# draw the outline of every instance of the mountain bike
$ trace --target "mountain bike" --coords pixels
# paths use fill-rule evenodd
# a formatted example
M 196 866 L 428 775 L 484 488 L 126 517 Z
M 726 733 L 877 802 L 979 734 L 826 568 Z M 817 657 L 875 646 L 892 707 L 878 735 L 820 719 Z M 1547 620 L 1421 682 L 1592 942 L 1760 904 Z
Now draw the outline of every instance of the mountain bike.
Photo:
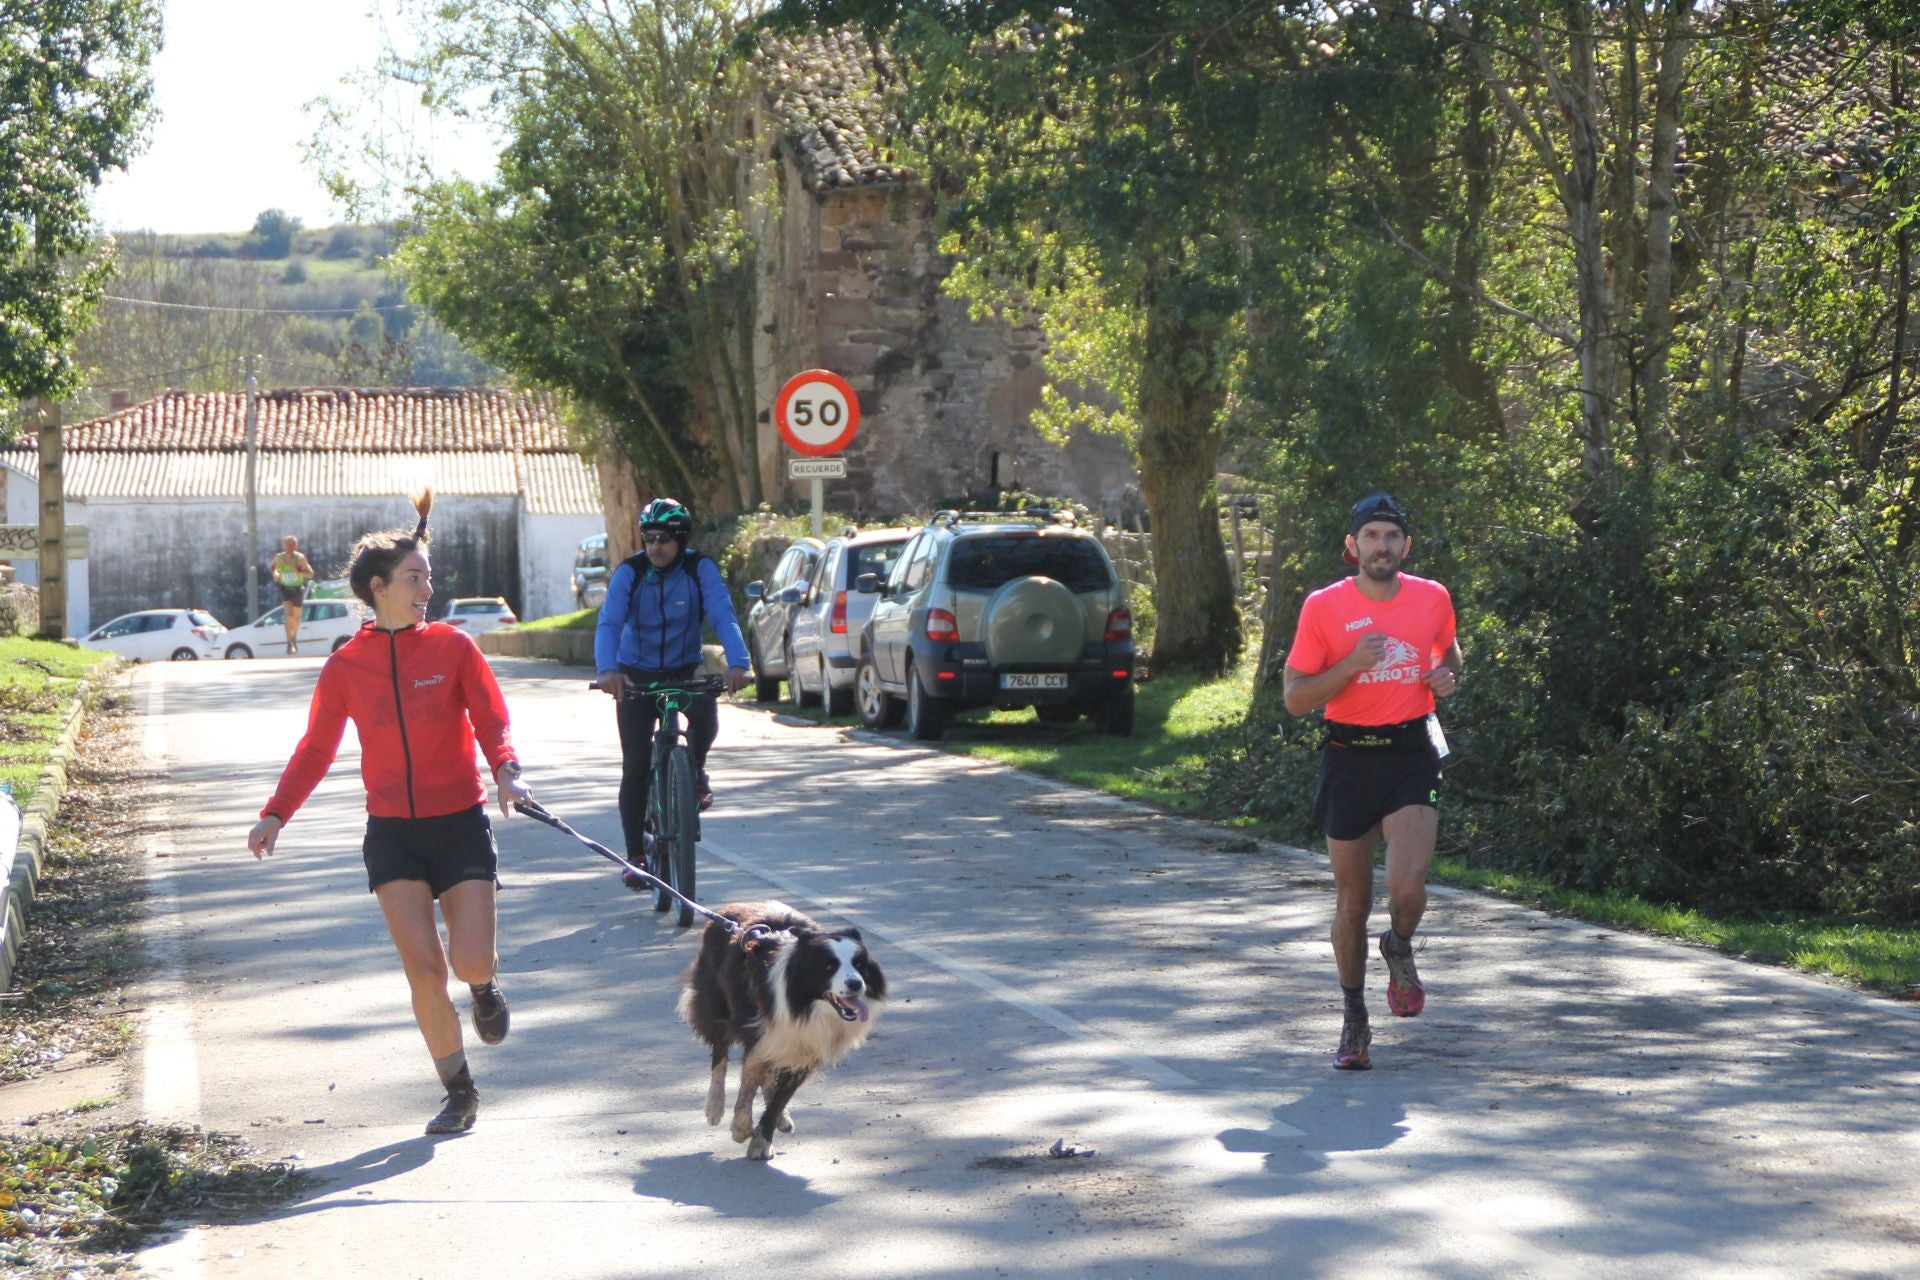
M 658 913 L 677 907 L 677 924 L 683 928 L 693 924 L 696 892 L 696 847 L 700 834 L 696 771 L 686 734 L 684 714 L 695 698 L 725 691 L 725 681 L 718 676 L 631 684 L 624 698 L 653 698 L 659 713 L 653 740 L 651 775 L 645 819 L 648 844 L 641 863 L 658 882 L 653 889 L 653 908 Z

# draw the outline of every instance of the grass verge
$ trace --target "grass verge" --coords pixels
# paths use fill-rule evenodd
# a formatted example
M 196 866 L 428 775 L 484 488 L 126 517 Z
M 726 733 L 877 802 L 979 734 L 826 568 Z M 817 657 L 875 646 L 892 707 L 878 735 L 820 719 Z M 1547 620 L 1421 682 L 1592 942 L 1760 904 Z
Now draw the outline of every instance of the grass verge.
M 587 609 L 569 613 L 564 613 L 515 624 L 514 629 L 523 631 L 576 630 L 592 630 L 596 625 L 599 613 L 598 609 Z
M 1244 740 L 1243 722 L 1253 690 L 1250 665 L 1220 680 L 1159 677 L 1138 687 L 1134 737 L 1104 737 L 1084 718 L 1064 726 L 1039 722 L 1031 710 L 965 712 L 954 717 L 942 747 L 1148 803 L 1171 813 L 1222 822 L 1269 839 L 1300 843 L 1299 833 L 1282 831 L 1208 801 L 1203 785 L 1209 759 L 1228 752 Z M 1476 867 L 1458 859 L 1440 858 L 1434 865 L 1433 880 L 1492 894 L 1595 923 L 1683 940 L 1741 957 L 1833 976 L 1901 998 L 1920 998 L 1920 931 L 1814 918 L 1727 919 L 1619 894 L 1599 894 L 1562 889 L 1538 879 Z M 818 707 L 794 713 L 806 718 L 824 719 Z
M 9 784 L 17 801 L 23 805 L 30 799 L 80 694 L 79 680 L 92 669 L 114 660 L 113 655 L 40 639 L 0 637 L 0 783 Z

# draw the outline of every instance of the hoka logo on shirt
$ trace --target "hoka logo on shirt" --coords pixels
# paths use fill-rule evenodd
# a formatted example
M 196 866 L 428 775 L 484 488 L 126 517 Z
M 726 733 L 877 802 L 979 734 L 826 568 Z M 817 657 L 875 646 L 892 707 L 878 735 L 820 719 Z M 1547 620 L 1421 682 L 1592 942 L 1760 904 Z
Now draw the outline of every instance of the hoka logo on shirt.
M 425 678 L 416 678 L 413 682 L 413 687 L 417 689 L 435 686 L 443 682 L 445 678 L 443 674 L 435 674 Z
M 1374 625 L 1371 615 L 1346 622 L 1343 629 L 1348 632 L 1357 630 Z
M 1387 637 L 1384 657 L 1373 668 L 1357 677 L 1355 683 L 1364 684 L 1418 682 L 1424 674 L 1419 652 L 1413 645 L 1392 637 Z

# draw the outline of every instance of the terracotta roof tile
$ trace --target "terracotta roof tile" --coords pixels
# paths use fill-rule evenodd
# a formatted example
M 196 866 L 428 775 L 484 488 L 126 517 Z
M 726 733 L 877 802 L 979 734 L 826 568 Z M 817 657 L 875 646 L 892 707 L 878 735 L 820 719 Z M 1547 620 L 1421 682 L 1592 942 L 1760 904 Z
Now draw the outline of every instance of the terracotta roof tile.
M 913 182 L 918 175 L 895 161 L 892 139 L 900 130 L 900 121 L 886 108 L 885 93 L 900 82 L 899 70 L 883 46 L 869 43 L 863 35 L 847 28 L 827 32 L 764 38 L 753 63 L 767 90 L 769 108 L 809 191 Z
M 539 394 L 497 389 L 447 388 L 299 388 L 270 389 L 257 393 L 258 437 L 260 449 L 351 450 L 363 452 L 564 451 L 570 447 L 552 399 Z M 243 450 L 245 443 L 246 393 L 170 391 L 105 417 L 67 427 L 63 433 L 68 451 L 143 449 Z

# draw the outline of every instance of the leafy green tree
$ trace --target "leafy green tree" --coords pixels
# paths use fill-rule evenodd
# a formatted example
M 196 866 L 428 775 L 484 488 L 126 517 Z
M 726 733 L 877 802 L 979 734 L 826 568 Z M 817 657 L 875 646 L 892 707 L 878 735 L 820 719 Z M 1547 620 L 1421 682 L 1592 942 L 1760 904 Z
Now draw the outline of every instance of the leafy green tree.
M 257 216 L 244 246 L 254 258 L 276 260 L 288 257 L 291 251 L 294 238 L 303 225 L 301 219 L 276 208 L 262 211 Z
M 76 388 L 80 374 L 72 355 L 74 343 L 87 326 L 110 269 L 110 248 L 94 239 L 87 202 L 109 168 L 124 167 L 143 135 L 152 96 L 146 69 L 159 41 L 158 5 L 151 0 L 0 0 L 0 392 L 17 397 L 62 397 Z
M 705 0 L 603 4 L 580 0 L 491 0 L 466 8 L 420 5 L 425 44 L 405 73 L 431 101 L 481 104 L 509 140 L 496 180 L 427 182 L 410 188 L 417 234 L 400 254 L 419 294 L 465 343 L 517 377 L 567 393 L 614 456 L 636 469 L 641 487 L 677 493 L 721 514 L 751 508 L 762 496 L 753 390 L 751 249 L 738 204 L 752 158 L 732 123 L 742 117 L 750 88 L 731 46 L 756 8 Z
M 1257 49 L 1270 12 L 1209 0 L 1142 7 L 1122 2 L 1046 6 L 987 2 L 952 6 L 792 0 L 779 10 L 786 21 L 859 22 L 881 30 L 911 66 L 905 109 L 909 127 L 925 148 L 936 189 L 948 191 L 945 248 L 959 259 L 954 287 L 982 306 L 1037 319 L 1049 337 L 1048 368 L 1055 382 L 1041 426 L 1100 426 L 1126 435 L 1136 452 L 1154 537 L 1157 627 L 1152 661 L 1159 668 L 1220 672 L 1240 651 L 1242 632 L 1219 522 L 1217 483 L 1227 404 L 1237 373 L 1246 312 L 1244 174 L 1256 128 L 1263 69 L 1237 56 Z M 1098 391 L 1077 401 L 1058 388 L 1075 386 Z

